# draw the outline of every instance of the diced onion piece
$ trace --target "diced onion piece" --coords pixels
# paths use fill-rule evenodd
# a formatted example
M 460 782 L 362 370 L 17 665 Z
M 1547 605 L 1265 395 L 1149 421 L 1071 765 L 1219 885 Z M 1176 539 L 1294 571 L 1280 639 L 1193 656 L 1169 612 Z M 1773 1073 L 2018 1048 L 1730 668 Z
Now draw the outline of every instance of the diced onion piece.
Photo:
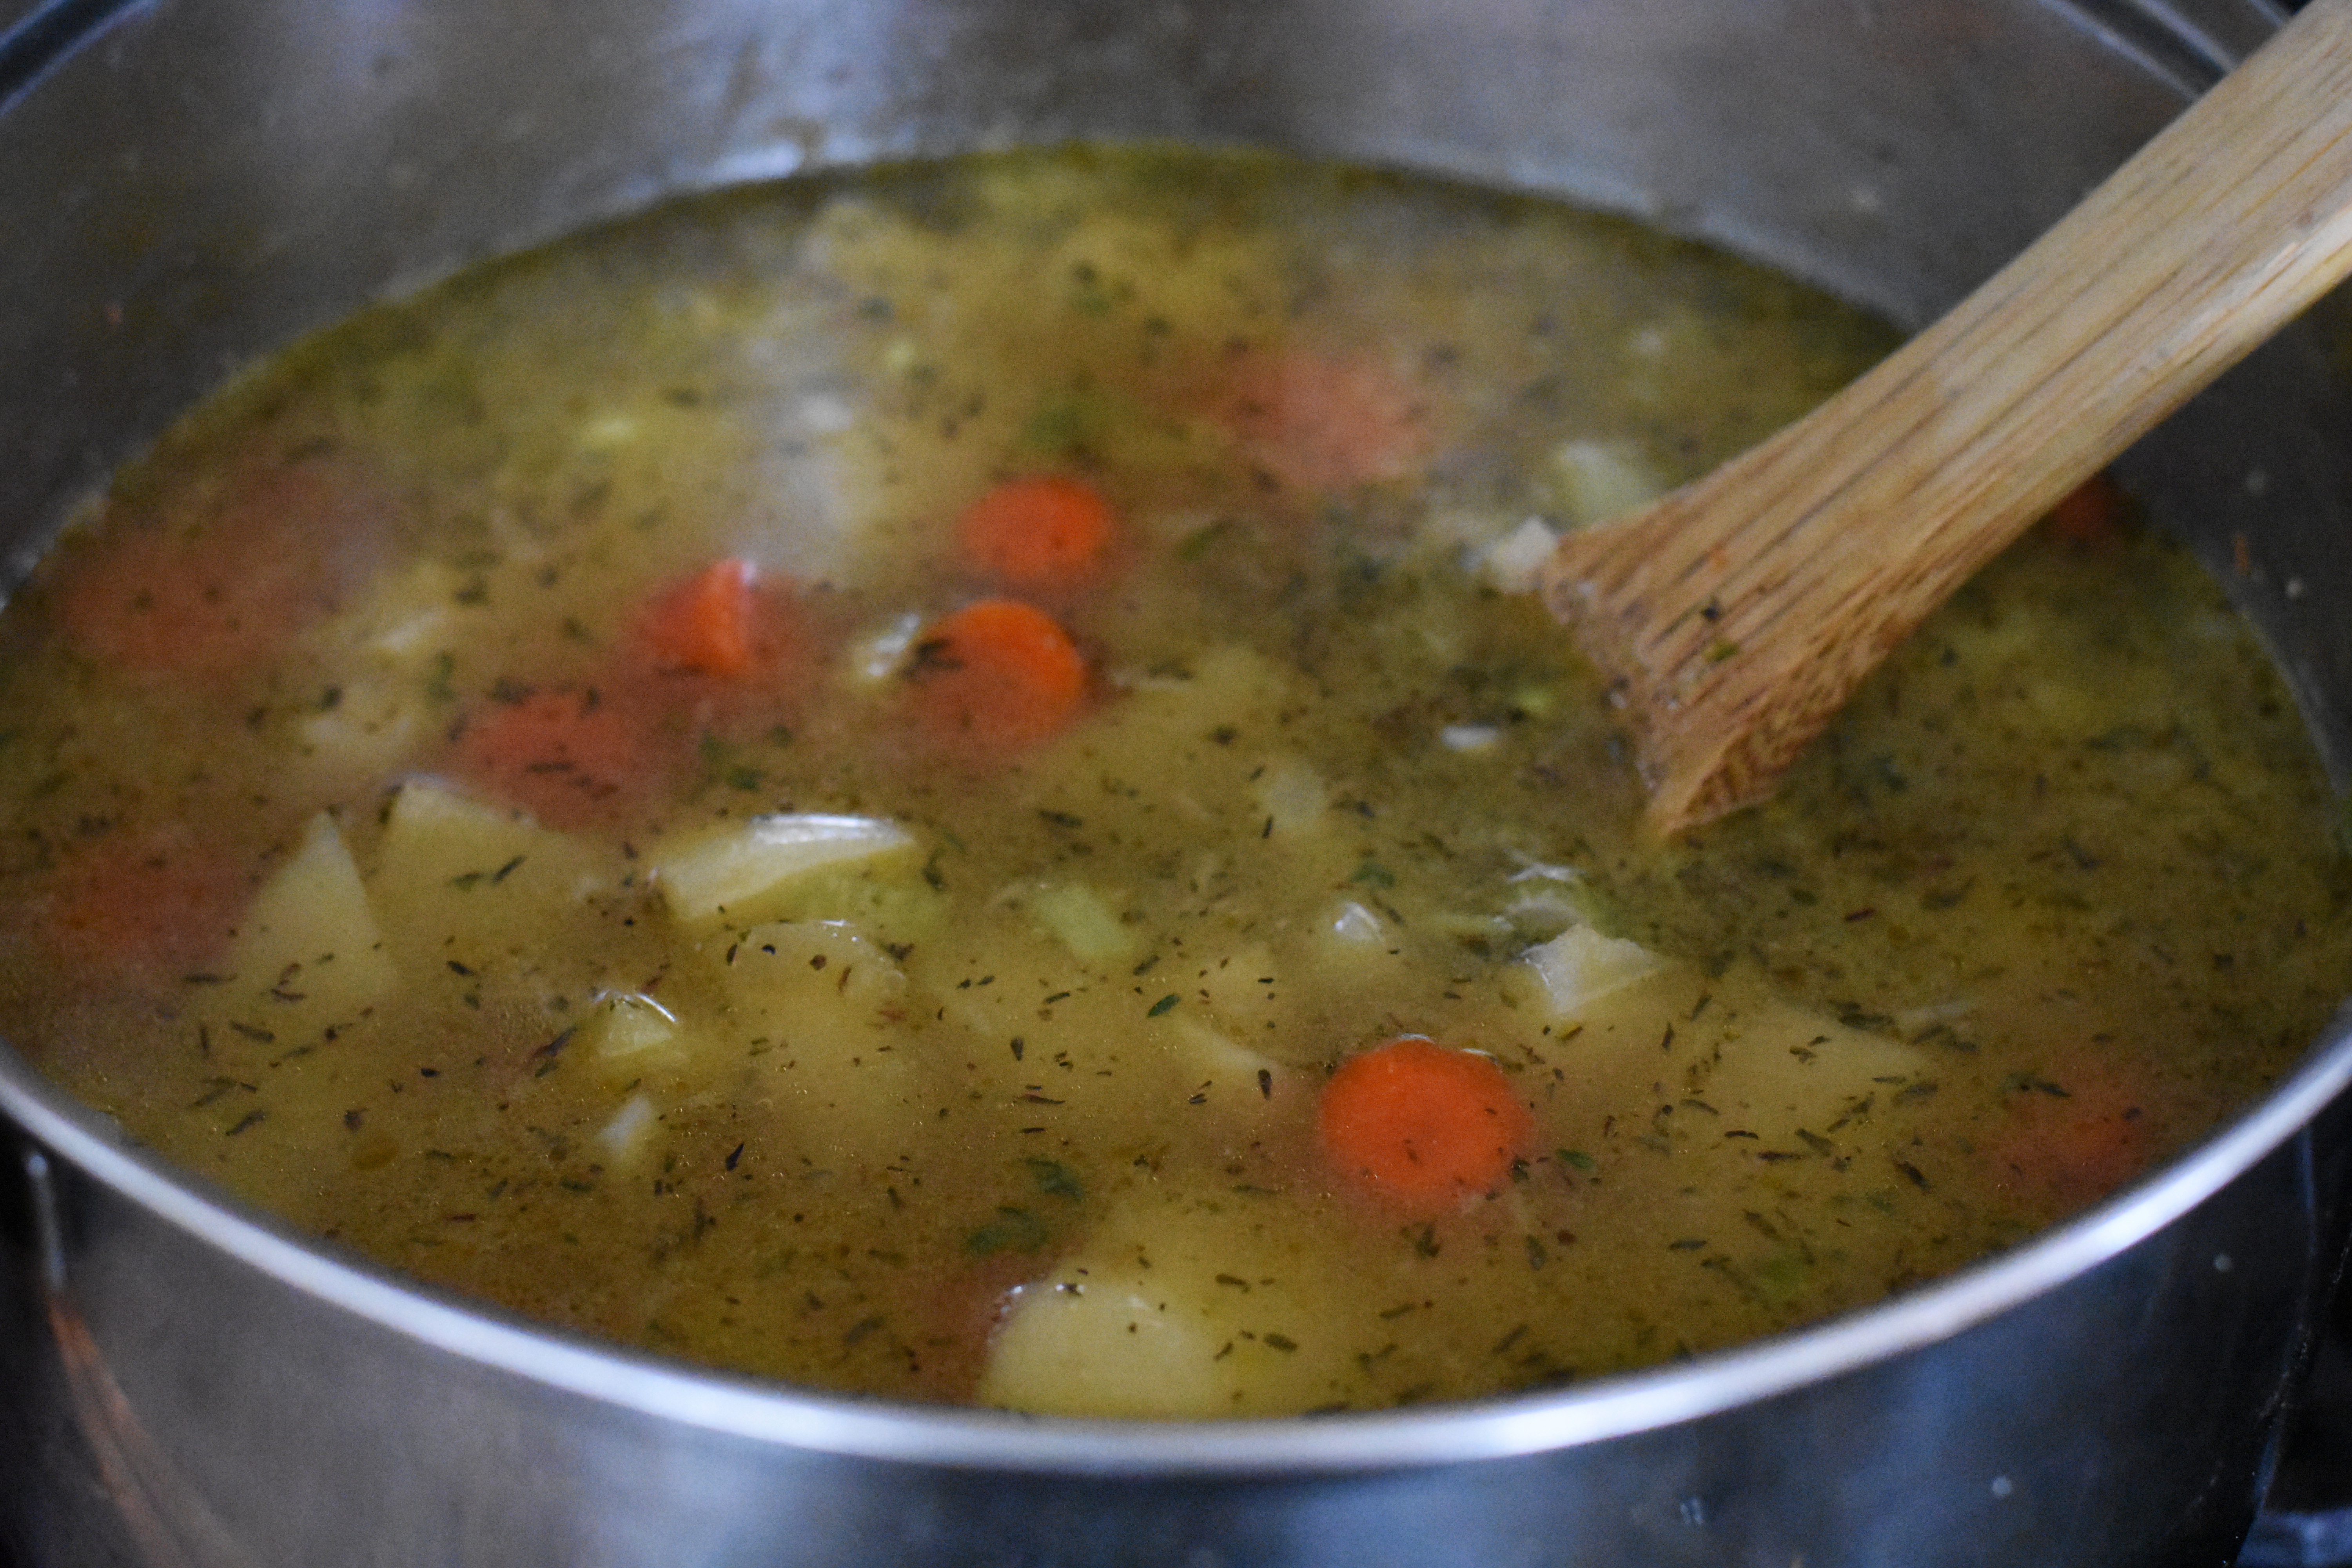
M 1552 463 L 1566 510 L 1574 524 L 1587 527 L 1642 506 L 1660 496 L 1666 487 L 1637 449 L 1622 443 L 1580 439 L 1567 442 L 1553 451 Z
M 642 1150 L 657 1120 L 657 1114 L 652 1102 L 646 1095 L 633 1095 L 594 1136 L 609 1158 L 619 1163 L 631 1163 Z
M 1489 750 L 1500 742 L 1501 731 L 1497 726 L 1480 724 L 1444 725 L 1440 731 L 1440 741 L 1448 749 L 1460 753 Z
M 1535 590 L 1539 570 L 1559 542 L 1557 534 L 1540 518 L 1530 518 L 1479 552 L 1472 565 L 1476 575 L 1501 593 L 1527 593 Z
M 853 642 L 842 667 L 860 681 L 871 686 L 887 681 L 902 668 L 924 622 L 920 616 L 910 612 L 898 616 Z
M 1513 929 L 1532 938 L 1539 936 L 1546 939 L 1582 921 L 1587 911 L 1570 892 L 1555 886 L 1539 886 L 1512 898 L 1504 907 L 1504 916 Z
M 1640 982 L 1664 967 L 1661 957 L 1630 940 L 1607 937 L 1588 925 L 1577 924 L 1526 953 L 1521 961 L 1534 972 L 1555 1015 L 1565 1016 L 1575 1014 L 1601 999 Z
M 1271 763 L 1255 783 L 1253 792 L 1257 808 L 1265 816 L 1266 836 L 1286 837 L 1314 831 L 1322 826 L 1328 807 L 1328 788 L 1319 774 L 1301 759 L 1285 756 Z
M 674 1014 L 649 996 L 633 993 L 604 997 L 586 1026 L 590 1047 L 600 1072 L 609 1080 L 623 1083 L 643 1073 L 674 1068 L 683 1064 L 687 1057 L 683 1033 Z
M 1112 963 L 1131 961 L 1141 949 L 1134 929 L 1123 922 L 1102 896 L 1083 883 L 1057 883 L 1027 896 L 1024 902 L 1034 921 L 1081 961 Z
M 1515 848 L 1511 853 L 1513 858 L 1518 861 L 1521 868 L 1507 878 L 1507 882 L 1516 883 L 1530 880 L 1546 880 L 1578 885 L 1585 880 L 1584 874 L 1572 865 L 1546 863 Z
M 1368 945 L 1381 943 L 1387 935 L 1379 918 L 1360 902 L 1350 900 L 1343 903 L 1331 916 L 1328 928 L 1331 935 L 1345 942 Z
M 873 858 L 912 847 L 916 840 L 906 830 L 886 818 L 800 812 L 754 816 L 739 829 L 656 856 L 656 881 L 675 918 L 688 924 L 709 923 L 753 905 L 814 870 Z

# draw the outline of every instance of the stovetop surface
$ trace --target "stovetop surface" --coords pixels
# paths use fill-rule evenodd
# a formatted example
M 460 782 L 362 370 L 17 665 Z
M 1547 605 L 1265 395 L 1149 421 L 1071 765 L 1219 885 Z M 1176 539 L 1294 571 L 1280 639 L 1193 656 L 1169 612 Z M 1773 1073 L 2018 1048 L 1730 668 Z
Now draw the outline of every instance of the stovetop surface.
M 2320 1344 L 2304 1399 L 2289 1428 L 2263 1515 L 2259 1519 L 2239 1559 L 2238 1568 L 2352 1568 L 2352 1289 L 2340 1290 L 2326 1334 Z

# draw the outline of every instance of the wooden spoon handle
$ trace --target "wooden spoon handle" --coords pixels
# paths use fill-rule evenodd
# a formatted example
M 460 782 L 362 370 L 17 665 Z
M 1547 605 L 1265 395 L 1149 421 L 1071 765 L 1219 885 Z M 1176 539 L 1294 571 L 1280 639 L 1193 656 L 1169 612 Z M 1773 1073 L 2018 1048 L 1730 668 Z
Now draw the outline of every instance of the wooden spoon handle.
M 1670 833 L 1760 797 L 1876 662 L 1956 588 L 2059 499 L 2352 269 L 2352 0 L 2317 1 L 2167 128 L 2055 226 L 1937 323 L 1803 419 L 1640 514 L 1566 537 L 1542 574 L 1541 590 L 1633 708 L 1654 826 Z

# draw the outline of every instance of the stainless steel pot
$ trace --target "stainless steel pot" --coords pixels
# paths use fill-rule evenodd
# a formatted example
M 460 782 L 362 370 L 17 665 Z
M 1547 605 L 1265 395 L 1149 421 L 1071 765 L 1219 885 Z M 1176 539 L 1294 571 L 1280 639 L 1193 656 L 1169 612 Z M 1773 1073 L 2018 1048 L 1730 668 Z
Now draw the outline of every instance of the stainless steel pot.
M 298 1237 L 145 1156 L 0 1049 L 0 1562 L 60 1565 L 953 1563 L 1511 1564 L 2184 1564 L 2224 1562 L 2245 1527 L 2347 1226 L 2352 1019 L 2267 1102 L 2154 1180 L 2017 1253 L 1877 1309 L 1737 1353 L 1538 1396 L 1390 1415 L 1179 1428 L 1045 1421 L 816 1398 L 617 1352 L 439 1297 Z M 1560 194 L 1727 244 L 1916 323 L 1992 268 L 2277 21 L 2254 0 L 56 0 L 0 41 L 0 528 L 15 563 L 32 558 L 68 502 L 234 364 L 379 294 L 683 190 L 843 163 L 1081 135 L 1256 142 Z M 2128 459 L 2135 485 L 2203 553 L 2270 638 L 2339 778 L 2352 766 L 2352 430 L 2322 321 L 2270 348 Z

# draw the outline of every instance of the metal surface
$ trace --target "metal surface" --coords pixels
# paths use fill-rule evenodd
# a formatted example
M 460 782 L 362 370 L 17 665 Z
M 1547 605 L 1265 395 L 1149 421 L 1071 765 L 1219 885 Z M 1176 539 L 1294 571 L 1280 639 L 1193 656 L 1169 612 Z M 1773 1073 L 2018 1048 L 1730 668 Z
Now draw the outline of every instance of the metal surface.
M 2299 1077 L 2252 1115 L 2156 1182 L 1995 1264 L 1807 1334 L 1635 1378 L 1458 1409 L 1231 1426 L 1106 1426 L 812 1399 L 599 1349 L 436 1297 L 304 1243 L 148 1162 L 0 1052 L 0 1552 L 50 1565 L 982 1563 L 1980 1564 L 2213 1563 L 2243 1532 L 2345 1230 L 2352 1051 L 2341 1026 Z M 376 295 L 686 189 L 840 163 L 1082 135 L 1254 141 L 1556 192 L 1732 245 L 1916 322 L 1966 289 L 2105 173 L 2271 18 L 2251 4 L 1677 0 L 1180 0 L 1045 5 L 971 0 L 698 0 L 669 5 L 377 0 L 159 0 L 44 69 L 0 116 L 0 525 L 15 560 L 30 559 L 72 499 L 233 366 Z M 2132 458 L 2139 489 L 2215 564 L 2273 640 L 2333 759 L 2352 753 L 2352 581 L 2341 405 L 2322 330 L 2267 350 Z

